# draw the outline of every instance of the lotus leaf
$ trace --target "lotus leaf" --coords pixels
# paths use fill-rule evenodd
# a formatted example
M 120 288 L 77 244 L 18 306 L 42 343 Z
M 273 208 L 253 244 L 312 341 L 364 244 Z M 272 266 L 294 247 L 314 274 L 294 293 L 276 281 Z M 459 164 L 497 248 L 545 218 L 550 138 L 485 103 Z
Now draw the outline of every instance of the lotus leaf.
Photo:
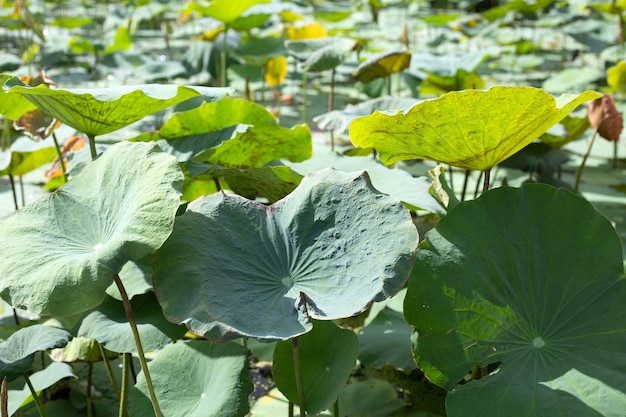
M 28 309 L 32 312 L 61 316 L 76 314 L 98 305 L 104 298 L 105 290 L 113 281 L 113 276 L 130 260 L 137 260 L 155 251 L 170 234 L 179 202 L 179 192 L 183 177 L 176 159 L 162 152 L 156 144 L 123 142 L 112 146 L 98 159 L 87 166 L 68 183 L 53 193 L 43 197 L 0 222 L 3 238 L 0 242 L 0 268 L 3 272 L 3 278 L 0 282 L 0 296 L 15 307 Z
M 324 170 L 305 177 L 296 190 L 283 199 L 268 207 L 239 196 L 220 193 L 204 197 L 190 203 L 185 214 L 177 218 L 173 234 L 153 258 L 153 278 L 156 292 L 165 315 L 172 321 L 186 324 L 193 332 L 217 341 L 247 336 L 270 340 L 283 340 L 307 332 L 311 327 L 309 317 L 328 320 L 351 316 L 364 310 L 372 300 L 387 298 L 399 290 L 411 268 L 418 235 L 409 215 L 400 202 L 374 190 L 366 173 L 345 173 L 333 170 Z
M 530 416 L 616 416 L 615 411 L 626 409 L 626 359 L 620 346 L 626 346 L 626 330 L 622 319 L 626 314 L 626 291 L 621 242 L 611 223 L 585 200 L 572 192 L 542 184 L 527 184 L 520 189 L 502 188 L 489 191 L 476 200 L 459 204 L 429 232 L 418 250 L 417 259 L 409 283 L 404 312 L 408 322 L 414 326 L 413 349 L 416 362 L 431 381 L 450 390 L 446 402 L 449 417 L 508 416 L 519 415 L 519 410 Z M 473 368 L 482 370 L 483 377 L 458 385 Z
M 501 162 L 535 140 L 582 103 L 600 97 L 599 93 L 586 91 L 576 96 L 564 95 L 557 100 L 543 90 L 531 87 L 494 87 L 486 91 L 472 90 L 448 93 L 436 99 L 422 102 L 414 106 L 406 113 L 399 113 L 393 116 L 377 112 L 369 116 L 355 119 L 350 127 L 350 135 L 353 143 L 360 147 L 373 147 L 377 149 L 383 162 L 388 164 L 407 159 L 426 159 L 466 169 L 487 170 Z

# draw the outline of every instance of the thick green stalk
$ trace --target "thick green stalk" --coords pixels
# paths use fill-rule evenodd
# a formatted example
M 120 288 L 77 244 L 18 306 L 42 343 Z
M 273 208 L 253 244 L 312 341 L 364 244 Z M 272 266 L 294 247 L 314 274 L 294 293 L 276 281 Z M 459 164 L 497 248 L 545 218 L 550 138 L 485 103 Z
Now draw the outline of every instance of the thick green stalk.
M 37 408 L 41 417 L 48 417 L 48 415 L 40 399 L 29 378 L 28 374 L 25 373 L 24 376 L 27 385 L 35 402 Z
M 333 413 L 334 417 L 340 417 L 339 410 L 339 400 L 338 397 L 333 406 Z
M 95 160 L 97 156 L 97 152 L 95 140 L 95 136 L 93 135 L 89 135 L 88 133 L 88 138 L 90 149 L 92 160 Z
M 489 190 L 490 186 L 490 179 L 491 169 L 488 169 L 484 171 L 484 178 L 482 194 Z
M 292 344 L 295 378 L 299 401 L 300 417 L 306 417 L 305 397 L 300 364 L 300 359 L 298 342 L 298 338 L 294 337 L 292 340 Z
M 129 353 L 123 353 L 122 378 L 122 383 L 120 403 L 119 413 L 119 417 L 127 417 L 127 405 L 128 389 L 129 385 L 128 382 L 130 370 L 130 364 L 132 360 L 132 355 Z
M 87 416 L 89 417 L 93 417 L 93 405 L 91 393 L 92 382 L 93 370 L 93 362 L 89 362 L 91 363 L 88 363 L 88 368 L 87 389 L 86 394 Z
M 154 411 L 156 417 L 163 417 L 162 413 L 160 409 L 147 364 L 138 331 L 136 323 L 129 299 L 123 284 L 118 274 L 114 274 L 114 281 L 120 293 L 124 307 L 133 335 L 141 367 L 146 383 L 146 385 Z

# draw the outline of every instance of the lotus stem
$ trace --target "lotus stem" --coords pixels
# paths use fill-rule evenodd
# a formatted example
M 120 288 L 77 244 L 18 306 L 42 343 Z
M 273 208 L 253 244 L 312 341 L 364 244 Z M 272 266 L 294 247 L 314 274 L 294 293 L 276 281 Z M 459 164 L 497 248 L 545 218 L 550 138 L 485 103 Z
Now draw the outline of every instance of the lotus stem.
M 334 108 L 334 87 L 336 71 L 334 67 L 331 72 L 331 78 L 330 89 L 328 99 L 328 112 L 331 112 Z M 330 148 L 331 152 L 334 151 L 334 132 L 331 128 L 330 135 Z
M 451 165 L 448 165 L 449 177 L 449 185 L 452 192 L 454 192 L 453 175 L 453 169 Z
M 294 417 L 294 403 L 290 401 L 289 400 L 288 407 L 288 417 Z
M 461 201 L 464 201 L 465 199 L 466 193 L 470 175 L 470 170 L 465 170 L 464 178 L 463 189 L 462 187 Z
M 292 339 L 292 346 L 294 366 L 294 371 L 299 401 L 300 417 L 306 417 L 305 397 L 300 364 L 300 360 L 298 340 L 297 336 Z
M 8 174 L 9 180 L 11 187 L 14 204 L 14 207 L 15 211 L 19 210 L 19 204 L 17 196 L 16 187 L 14 178 L 12 174 Z
M 87 134 L 88 138 L 90 149 L 92 160 L 95 160 L 97 156 L 97 152 L 95 140 L 95 136 L 93 135 Z
M 154 411 L 156 417 L 163 417 L 154 389 L 144 353 L 136 323 L 129 299 L 123 284 L 118 274 L 114 274 L 114 280 L 121 296 L 125 311 L 131 327 L 140 363 L 146 383 L 146 385 Z
M 132 355 L 129 353 L 123 353 L 122 378 L 122 384 L 120 402 L 119 413 L 119 417 L 127 417 L 127 409 L 128 387 L 128 381 L 130 369 L 130 365 L 132 362 Z
M 36 391 L 33 386 L 28 375 L 25 372 L 24 376 L 27 385 L 35 402 L 37 408 L 41 417 L 48 417 L 48 415 L 39 396 L 38 396 Z
M 334 417 L 340 417 L 339 410 L 339 399 L 338 397 L 333 406 L 333 413 Z
M 616 169 L 617 168 L 618 152 L 618 143 L 619 142 L 615 141 L 613 143 L 613 152 L 612 169 Z
M 20 326 L 20 322 L 19 317 L 15 308 L 12 308 L 13 312 L 13 315 L 15 323 L 18 326 Z
M 302 76 L 302 101 L 303 99 L 302 106 L 302 123 L 306 124 L 307 122 L 307 72 L 308 71 L 304 70 Z
M 594 130 L 588 144 L 587 148 L 580 166 L 577 172 L 575 181 L 574 190 L 575 193 L 578 193 L 579 191 L 580 182 L 585 165 L 590 153 L 597 134 L 597 129 Z
M 93 371 L 93 362 L 88 363 L 87 389 L 86 393 L 87 415 L 89 417 L 93 417 L 93 406 L 91 394 L 92 381 Z
M 52 135 L 59 162 L 65 182 L 67 182 L 68 178 L 66 172 L 66 168 L 62 152 L 58 141 L 55 132 L 53 132 Z
M 482 194 L 489 190 L 490 186 L 490 179 L 491 169 L 488 169 L 484 171 L 484 178 Z
M 8 392 L 7 379 L 5 375 L 2 380 L 0 391 L 0 413 L 1 417 L 9 417 L 8 410 Z
M 114 375 L 112 369 L 110 362 L 103 347 L 101 343 L 97 342 L 98 347 L 105 366 L 106 372 L 113 387 L 116 395 L 119 400 L 120 398 L 120 389 L 117 383 Z
M 220 53 L 220 87 L 226 87 L 227 79 L 226 75 L 227 67 L 226 63 L 227 55 L 226 51 L 227 47 L 227 37 L 228 27 L 226 24 L 222 33 L 222 47 Z

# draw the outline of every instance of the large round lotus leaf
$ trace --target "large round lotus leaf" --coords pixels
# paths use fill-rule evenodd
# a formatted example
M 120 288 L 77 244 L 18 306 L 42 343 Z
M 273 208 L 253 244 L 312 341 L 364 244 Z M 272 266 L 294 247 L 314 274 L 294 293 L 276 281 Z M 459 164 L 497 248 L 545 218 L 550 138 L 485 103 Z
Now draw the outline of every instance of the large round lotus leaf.
M 76 335 L 92 338 L 98 341 L 107 349 L 114 352 L 136 352 L 136 347 L 133 336 L 122 302 L 108 296 L 105 301 L 95 309 L 84 316 Z M 143 347 L 147 351 L 155 351 L 180 338 L 186 333 L 184 326 L 176 325 L 167 321 L 163 316 L 161 309 L 155 298 L 154 293 L 150 293 L 136 296 L 131 302 L 133 312 Z
M 165 314 L 170 320 L 186 324 L 192 331 L 214 340 L 226 340 L 241 336 L 276 340 L 287 339 L 310 330 L 309 316 L 327 320 L 351 316 L 364 310 L 372 300 L 388 298 L 400 289 L 411 270 L 418 235 L 409 214 L 401 203 L 373 189 L 366 173 L 345 173 L 329 169 L 307 176 L 290 195 L 268 207 L 236 195 L 216 194 L 204 197 L 190 203 L 185 214 L 177 218 L 173 234 L 153 258 L 155 290 Z
M 599 93 L 587 90 L 577 96 L 563 95 L 558 100 L 541 89 L 529 87 L 494 87 L 486 91 L 470 90 L 448 93 L 436 99 L 422 102 L 411 108 L 406 114 L 399 112 L 395 116 L 377 112 L 369 116 L 355 119 L 349 129 L 352 142 L 359 147 L 373 147 L 377 149 L 383 162 L 388 164 L 407 159 L 426 159 L 466 169 L 485 170 L 491 168 L 532 142 L 565 117 L 580 104 L 600 97 Z
M 2 275 L 0 282 L 0 296 L 16 308 L 24 308 L 36 313 L 60 316 L 76 314 L 98 305 L 103 299 L 107 288 L 127 261 L 139 259 L 157 250 L 170 234 L 179 202 L 179 190 L 183 177 L 175 158 L 162 152 L 156 144 L 123 142 L 109 147 L 100 158 L 87 166 L 68 183 L 52 194 L 43 197 L 0 222 L 3 237 L 0 241 L 0 268 Z
M 68 331 L 54 327 L 42 325 L 34 325 L 32 326 L 23 328 L 17 331 L 6 340 L 0 344 L 0 380 L 5 377 L 10 381 L 27 372 L 31 367 L 34 361 L 35 353 L 39 351 L 64 346 L 71 339 L 71 335 Z
M 416 328 L 413 339 L 414 358 L 430 381 L 453 391 L 447 397 L 448 416 L 482 416 L 507 417 L 523 414 L 527 416 L 616 416 L 626 409 L 626 356 L 623 348 L 626 344 L 626 289 L 620 240 L 610 222 L 582 198 L 564 189 L 555 189 L 547 185 L 533 184 L 517 189 L 505 188 L 489 191 L 476 200 L 459 204 L 428 234 L 418 250 L 417 259 L 410 279 L 404 310 L 407 321 Z M 475 366 L 492 373 L 461 385 L 457 385 Z
M 351 330 L 341 329 L 331 322 L 316 322 L 311 332 L 301 336 L 297 340 L 305 405 L 307 414 L 316 415 L 322 411 L 331 407 L 349 378 L 351 371 L 355 366 L 359 351 L 358 337 Z M 294 366 L 293 345 L 291 340 L 278 342 L 275 349 L 272 371 L 277 386 L 288 399 L 295 404 L 300 404 L 296 382 Z
M 207 100 L 214 100 L 227 94 L 231 90 L 225 89 L 202 87 L 191 87 L 180 85 L 170 85 L 152 84 L 133 86 L 123 86 L 106 88 L 80 89 L 51 89 L 43 85 L 35 87 L 30 87 L 22 83 L 16 78 L 12 78 L 5 83 L 3 87 L 9 97 L 15 94 L 19 94 L 37 105 L 40 109 L 66 124 L 85 134 L 95 136 L 111 132 L 122 128 L 142 119 L 146 116 L 196 96 L 202 96 Z
M 248 374 L 248 350 L 241 346 L 233 343 L 219 345 L 206 341 L 177 342 L 167 347 L 148 365 L 158 401 L 164 416 L 173 417 L 244 417 L 248 411 L 248 395 L 254 390 Z M 147 416 L 153 413 L 143 373 L 137 377 L 137 383 L 130 393 L 129 404 L 129 415 L 134 416 Z

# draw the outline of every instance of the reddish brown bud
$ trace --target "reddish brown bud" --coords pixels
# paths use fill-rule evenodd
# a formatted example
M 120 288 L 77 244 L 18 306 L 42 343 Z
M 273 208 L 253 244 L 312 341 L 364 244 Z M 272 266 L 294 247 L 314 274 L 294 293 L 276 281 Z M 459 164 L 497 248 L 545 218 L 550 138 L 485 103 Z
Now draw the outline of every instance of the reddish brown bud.
M 588 117 L 591 125 L 598 133 L 601 137 L 614 142 L 618 141 L 623 128 L 623 120 L 622 115 L 617 109 L 611 95 L 605 94 L 600 98 L 590 102 L 588 106 Z

